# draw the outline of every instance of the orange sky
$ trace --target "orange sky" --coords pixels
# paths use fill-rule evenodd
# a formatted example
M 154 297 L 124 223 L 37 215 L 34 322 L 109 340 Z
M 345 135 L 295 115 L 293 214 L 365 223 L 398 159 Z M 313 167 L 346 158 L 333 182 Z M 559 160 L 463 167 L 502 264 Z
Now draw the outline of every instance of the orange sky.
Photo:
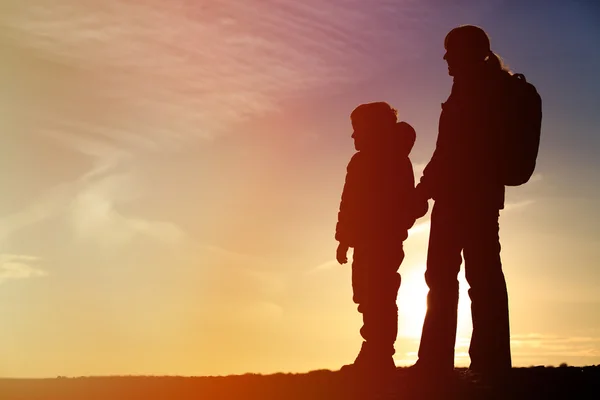
M 360 316 L 351 300 L 350 268 L 335 264 L 333 234 L 346 165 L 352 153 L 348 115 L 357 104 L 378 100 L 390 101 L 416 129 L 418 138 L 412 157 L 417 179 L 433 151 L 440 108 L 452 84 L 442 59 L 444 33 L 460 23 L 480 24 L 490 32 L 493 48 L 537 86 L 545 102 L 544 130 L 538 170 L 529 185 L 509 189 L 501 221 L 502 254 L 509 288 L 514 365 L 600 364 L 600 294 L 597 161 L 599 116 L 594 105 L 600 101 L 596 72 L 600 66 L 595 2 L 568 5 L 522 6 L 518 15 L 502 0 L 452 7 L 432 1 L 373 2 L 367 7 L 361 0 L 310 1 L 186 2 L 80 1 L 70 0 L 22 2 L 7 0 L 0 20 L 0 133 L 0 356 L 0 377 L 29 377 L 134 374 L 197 375 L 335 369 L 353 360 L 360 346 Z M 399 298 L 400 322 L 396 364 L 413 363 L 425 309 L 426 287 L 423 280 L 429 215 L 416 224 L 406 244 Z M 457 365 L 466 365 L 470 323 L 467 286 L 462 277 Z M 572 55 L 586 52 L 588 60 L 582 64 Z M 566 85 L 564 76 L 577 76 Z

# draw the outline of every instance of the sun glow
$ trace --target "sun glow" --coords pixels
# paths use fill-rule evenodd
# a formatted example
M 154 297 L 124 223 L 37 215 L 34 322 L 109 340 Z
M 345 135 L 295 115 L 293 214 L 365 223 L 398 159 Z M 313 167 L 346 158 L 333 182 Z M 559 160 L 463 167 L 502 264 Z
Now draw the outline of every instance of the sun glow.
M 397 303 L 399 311 L 399 317 L 398 328 L 399 336 L 418 339 L 421 334 L 422 326 L 426 311 L 426 297 L 428 292 L 428 288 L 425 282 L 423 275 L 416 272 L 423 270 L 417 267 L 413 272 L 402 276 L 402 282 L 399 290 Z
M 420 339 L 424 319 L 427 307 L 426 300 L 428 289 L 423 275 L 425 270 L 424 266 L 412 268 L 402 275 L 402 282 L 399 290 L 397 303 L 399 311 L 398 331 L 400 337 L 416 339 Z M 469 337 L 471 329 L 470 310 L 470 300 L 468 296 L 468 290 L 469 286 L 464 277 L 464 272 L 459 273 L 459 295 L 458 318 L 457 337 Z

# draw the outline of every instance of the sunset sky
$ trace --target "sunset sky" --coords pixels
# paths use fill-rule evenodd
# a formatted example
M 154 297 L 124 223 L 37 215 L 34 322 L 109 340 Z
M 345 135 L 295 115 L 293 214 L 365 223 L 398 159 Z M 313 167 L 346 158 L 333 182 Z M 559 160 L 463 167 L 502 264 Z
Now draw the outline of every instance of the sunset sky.
M 0 377 L 36 377 L 139 374 L 168 375 L 218 375 L 336 369 L 353 360 L 360 347 L 361 317 L 352 301 L 349 267 L 335 264 L 334 230 L 346 165 L 353 152 L 349 114 L 360 103 L 383 100 L 399 109 L 400 118 L 415 126 L 418 140 L 411 155 L 417 180 L 434 149 L 441 103 L 447 98 L 451 84 L 443 58 L 443 38 L 452 27 L 467 23 L 480 25 L 491 35 L 492 49 L 536 85 L 544 101 L 543 132 L 537 171 L 530 184 L 507 191 L 507 206 L 501 215 L 502 257 L 510 294 L 513 365 L 600 364 L 600 46 L 600 6 L 597 1 L 283 0 L 158 1 L 0 0 Z M 430 214 L 416 224 L 406 243 L 399 300 L 400 316 L 396 364 L 409 366 L 416 358 L 427 290 L 423 278 Z M 456 365 L 465 367 L 471 326 L 466 282 L 461 272 L 461 296 Z

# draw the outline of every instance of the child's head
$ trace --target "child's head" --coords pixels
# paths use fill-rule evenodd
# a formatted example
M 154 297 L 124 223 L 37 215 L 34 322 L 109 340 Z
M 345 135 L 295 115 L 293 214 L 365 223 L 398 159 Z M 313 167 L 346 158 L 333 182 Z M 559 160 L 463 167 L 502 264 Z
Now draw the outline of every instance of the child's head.
M 350 117 L 353 129 L 352 137 L 354 140 L 355 147 L 358 151 L 374 147 L 385 142 L 385 139 L 394 128 L 397 121 L 397 110 L 392 107 L 386 102 L 375 102 L 360 105 L 353 110 Z

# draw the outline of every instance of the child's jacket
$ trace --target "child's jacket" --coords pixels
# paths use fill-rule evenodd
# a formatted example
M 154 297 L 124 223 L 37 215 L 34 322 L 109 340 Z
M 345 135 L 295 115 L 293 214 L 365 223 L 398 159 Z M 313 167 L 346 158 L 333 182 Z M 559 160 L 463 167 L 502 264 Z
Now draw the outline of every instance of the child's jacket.
M 347 172 L 338 215 L 335 239 L 352 247 L 359 245 L 385 241 L 401 242 L 407 238 L 407 231 L 415 222 L 414 174 L 409 154 L 415 144 L 416 134 L 411 125 L 400 121 L 396 126 L 396 130 L 386 144 L 370 151 L 360 151 L 354 154 L 347 167 Z

